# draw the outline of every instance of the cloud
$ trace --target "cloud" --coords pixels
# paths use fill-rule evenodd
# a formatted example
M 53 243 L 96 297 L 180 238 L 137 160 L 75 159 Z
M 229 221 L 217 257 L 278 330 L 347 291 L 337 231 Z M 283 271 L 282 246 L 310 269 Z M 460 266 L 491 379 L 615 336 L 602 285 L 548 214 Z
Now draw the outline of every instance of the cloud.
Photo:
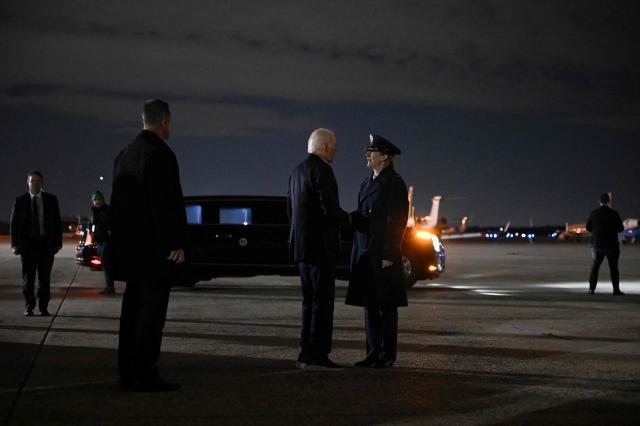
M 506 4 L 492 1 L 455 1 L 427 2 L 405 1 L 351 2 L 326 1 L 320 5 L 297 1 L 261 2 L 207 1 L 138 3 L 87 1 L 47 5 L 32 0 L 3 6 L 6 25 L 0 32 L 2 56 L 14 58 L 9 65 L 0 70 L 0 86 L 12 103 L 21 97 L 21 91 L 39 89 L 38 97 L 51 108 L 75 109 L 83 114 L 93 110 L 80 107 L 104 102 L 107 93 L 154 94 L 200 98 L 241 97 L 306 103 L 347 102 L 396 103 L 460 108 L 568 114 L 603 123 L 624 122 L 637 113 L 639 61 L 631 38 L 637 32 L 623 6 L 615 8 L 595 2 L 568 3 L 523 1 Z M 240 127 L 230 126 L 228 131 L 251 131 L 270 119 L 279 124 L 278 114 L 253 111 L 256 123 L 241 120 Z M 77 98 L 59 101 L 47 87 L 69 87 Z

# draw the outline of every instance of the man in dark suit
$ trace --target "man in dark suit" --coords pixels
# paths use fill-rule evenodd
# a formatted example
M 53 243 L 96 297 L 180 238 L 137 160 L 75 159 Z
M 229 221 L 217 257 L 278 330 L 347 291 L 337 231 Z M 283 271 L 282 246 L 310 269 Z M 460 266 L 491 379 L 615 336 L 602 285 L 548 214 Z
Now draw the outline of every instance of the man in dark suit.
M 618 212 L 610 208 L 610 197 L 608 193 L 604 193 L 600 195 L 600 208 L 593 210 L 590 215 L 586 225 L 587 231 L 592 233 L 591 241 L 592 245 L 592 257 L 593 261 L 589 281 L 589 295 L 594 295 L 598 279 L 599 269 L 605 257 L 607 258 L 609 265 L 614 295 L 624 295 L 619 286 L 619 275 L 618 262 L 620 254 L 620 244 L 617 235 L 625 229 L 620 216 Z
M 339 226 L 350 223 L 349 215 L 340 208 L 337 183 L 330 164 L 333 160 L 336 149 L 336 138 L 332 131 L 325 129 L 317 129 L 310 136 L 308 143 L 309 156 L 293 170 L 289 180 L 288 203 L 288 214 L 291 222 L 290 233 L 290 257 L 299 267 L 303 297 L 302 306 L 301 350 L 296 364 L 299 368 L 318 369 L 342 369 L 339 365 L 331 361 L 327 355 L 331 352 L 335 288 L 335 265 L 340 247 L 339 234 Z
M 158 99 L 148 101 L 144 104 L 142 117 L 144 128 L 134 141 L 119 154 L 115 161 L 111 206 L 114 279 L 127 282 L 123 297 L 118 348 L 120 382 L 122 387 L 142 391 L 169 391 L 179 389 L 179 384 L 167 382 L 159 376 L 157 367 L 171 286 L 176 283 L 180 268 L 184 261 L 186 218 L 176 156 L 164 141 L 169 138 L 171 117 L 168 104 Z
M 30 171 L 27 181 L 29 192 L 15 199 L 10 221 L 11 244 L 14 254 L 21 256 L 22 266 L 22 286 L 25 299 L 25 316 L 32 316 L 36 303 L 34 291 L 36 272 L 38 276 L 38 289 L 37 293 L 39 310 L 42 316 L 49 316 L 48 305 L 50 298 L 50 277 L 55 255 L 62 247 L 62 229 L 58 201 L 56 196 L 42 191 L 43 181 L 43 175 L 38 171 Z

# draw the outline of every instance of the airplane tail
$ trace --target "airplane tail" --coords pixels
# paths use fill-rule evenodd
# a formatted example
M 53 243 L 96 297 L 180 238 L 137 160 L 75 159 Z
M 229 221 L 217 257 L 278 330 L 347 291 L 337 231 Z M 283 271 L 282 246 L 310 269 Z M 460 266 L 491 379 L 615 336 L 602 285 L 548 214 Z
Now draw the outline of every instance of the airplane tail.
M 408 191 L 408 201 L 409 209 L 408 214 L 407 227 L 414 227 L 415 225 L 415 210 L 413 204 L 413 190 L 414 190 L 413 186 L 409 186 Z
M 438 220 L 439 206 L 442 196 L 437 195 L 432 198 L 432 205 L 430 214 L 428 217 L 427 223 L 428 227 L 434 227 L 438 224 Z

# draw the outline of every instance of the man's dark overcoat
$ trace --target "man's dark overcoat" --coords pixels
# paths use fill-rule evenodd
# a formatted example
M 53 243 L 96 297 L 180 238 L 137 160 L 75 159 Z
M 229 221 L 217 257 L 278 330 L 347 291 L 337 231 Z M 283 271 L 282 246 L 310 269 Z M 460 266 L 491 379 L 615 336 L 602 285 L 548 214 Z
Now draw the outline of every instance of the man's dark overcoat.
M 176 156 L 164 141 L 151 131 L 143 130 L 132 143 L 125 148 L 116 158 L 114 166 L 114 177 L 111 200 L 113 259 L 115 279 L 121 281 L 142 283 L 175 284 L 184 266 L 166 260 L 171 250 L 185 248 L 186 216 Z
M 339 207 L 338 187 L 331 167 L 319 157 L 310 153 L 307 158 L 294 169 L 290 177 L 287 203 L 288 213 L 291 225 L 290 230 L 290 257 L 292 261 L 316 264 L 328 262 L 334 264 L 340 251 L 339 229 L 340 225 L 348 224 L 349 218 L 347 213 Z
M 90 225 L 90 229 L 92 229 L 95 243 L 106 243 L 110 241 L 111 235 L 111 210 L 110 205 L 103 203 L 99 208 L 94 206 L 91 208 Z
M 31 238 L 32 232 L 31 205 L 32 202 L 29 192 L 16 198 L 10 220 L 11 246 L 17 248 L 22 253 L 28 252 L 33 244 Z M 43 191 L 41 194 L 42 198 L 44 227 L 46 234 L 46 248 L 55 253 L 56 249 L 62 247 L 62 227 L 58 200 L 56 196 Z
M 406 186 L 401 176 L 391 167 L 387 167 L 373 180 L 373 173 L 362 183 L 358 197 L 358 211 L 352 215 L 355 232 L 350 267 L 351 273 L 346 300 L 346 304 L 374 308 L 407 306 L 407 294 L 403 279 L 402 256 L 401 248 L 408 215 L 408 195 Z M 389 260 L 393 262 L 392 266 L 382 269 L 382 260 Z

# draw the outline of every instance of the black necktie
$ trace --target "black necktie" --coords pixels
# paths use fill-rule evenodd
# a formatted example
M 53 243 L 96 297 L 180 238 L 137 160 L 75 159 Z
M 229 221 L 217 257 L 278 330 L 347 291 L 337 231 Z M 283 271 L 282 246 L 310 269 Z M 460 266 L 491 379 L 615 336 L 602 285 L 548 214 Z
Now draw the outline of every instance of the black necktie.
M 32 200 L 32 234 L 37 237 L 41 236 L 40 235 L 40 228 L 39 213 L 38 208 L 37 197 L 33 197 Z

